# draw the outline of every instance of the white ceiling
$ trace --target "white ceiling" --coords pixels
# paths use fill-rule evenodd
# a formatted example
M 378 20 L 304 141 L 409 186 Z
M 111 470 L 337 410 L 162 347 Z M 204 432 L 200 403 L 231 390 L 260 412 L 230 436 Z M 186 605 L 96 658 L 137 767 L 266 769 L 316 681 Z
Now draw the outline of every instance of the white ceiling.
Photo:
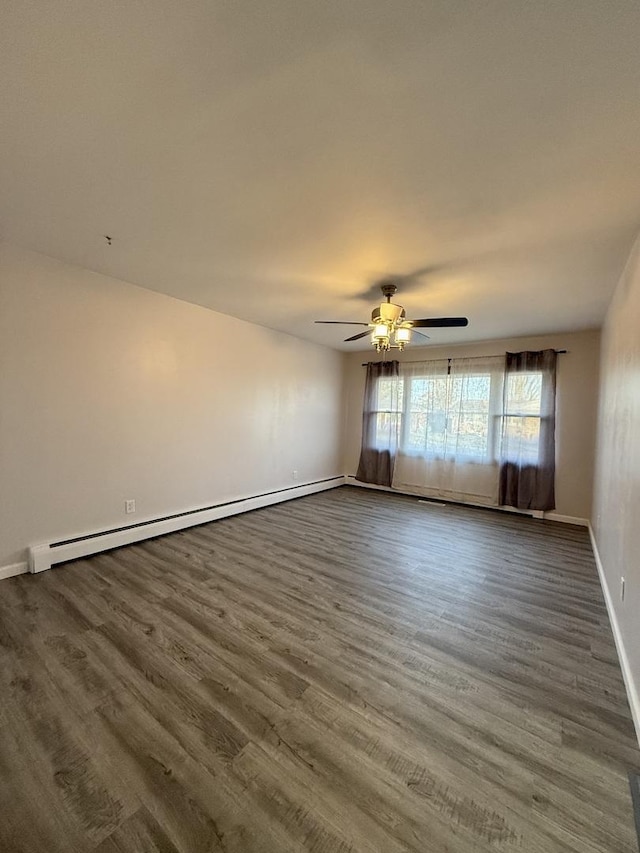
M 410 316 L 467 315 L 471 325 L 463 330 L 432 330 L 433 344 L 599 326 L 640 219 L 640 3 L 636 0 L 252 0 L 107 0 L 3 0 L 0 16 L 0 236 L 21 245 L 171 295 L 335 347 L 356 329 L 314 326 L 313 319 L 365 320 L 378 298 L 366 293 L 379 278 L 425 268 L 431 271 L 401 288 L 398 297 Z

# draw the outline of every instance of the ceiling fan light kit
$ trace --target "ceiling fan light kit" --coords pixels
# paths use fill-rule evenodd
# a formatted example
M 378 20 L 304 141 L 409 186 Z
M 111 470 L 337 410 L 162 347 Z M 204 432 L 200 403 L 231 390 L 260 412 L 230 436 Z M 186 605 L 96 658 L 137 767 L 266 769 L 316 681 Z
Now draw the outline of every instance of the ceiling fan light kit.
M 468 325 L 468 319 L 463 317 L 410 320 L 406 319 L 405 309 L 400 305 L 391 302 L 391 298 L 397 290 L 396 284 L 385 283 L 380 287 L 386 300 L 371 311 L 371 323 L 360 323 L 352 321 L 316 321 L 316 323 L 354 325 L 367 326 L 372 332 L 365 331 L 346 338 L 345 342 L 356 341 L 371 333 L 371 342 L 377 352 L 385 353 L 391 349 L 403 350 L 407 344 L 411 342 L 413 332 L 416 327 L 426 328 L 463 327 Z M 428 336 L 416 331 L 415 333 L 428 339 Z
M 396 348 L 402 351 L 407 343 L 411 341 L 411 329 L 409 325 L 396 326 L 395 322 L 391 320 L 384 320 L 380 317 L 377 317 L 371 336 L 371 342 L 375 347 L 377 352 L 385 352 L 391 349 Z

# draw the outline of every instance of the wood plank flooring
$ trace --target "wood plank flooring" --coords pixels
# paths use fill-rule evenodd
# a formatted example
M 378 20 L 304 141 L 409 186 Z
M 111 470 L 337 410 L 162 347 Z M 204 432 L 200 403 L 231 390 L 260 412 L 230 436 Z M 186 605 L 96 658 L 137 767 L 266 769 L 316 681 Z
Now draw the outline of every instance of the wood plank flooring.
M 71 563 L 38 576 L 23 576 L 0 583 L 0 849 L 5 853 L 173 853 L 317 851 L 321 853 L 483 853 L 490 850 L 535 853 L 630 853 L 637 851 L 627 770 L 640 768 L 640 757 L 587 533 L 582 529 L 471 508 L 430 506 L 413 499 L 344 487 Z

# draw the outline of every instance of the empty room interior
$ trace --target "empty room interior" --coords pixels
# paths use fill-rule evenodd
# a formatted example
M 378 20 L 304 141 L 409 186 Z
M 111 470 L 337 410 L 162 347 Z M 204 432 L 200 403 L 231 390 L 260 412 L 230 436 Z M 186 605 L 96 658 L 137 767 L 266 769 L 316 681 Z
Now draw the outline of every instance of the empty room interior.
M 6 1 L 0 11 L 0 845 L 1 853 L 490 853 L 638 853 L 640 831 L 640 5 L 634 0 L 407 0 L 78 2 Z

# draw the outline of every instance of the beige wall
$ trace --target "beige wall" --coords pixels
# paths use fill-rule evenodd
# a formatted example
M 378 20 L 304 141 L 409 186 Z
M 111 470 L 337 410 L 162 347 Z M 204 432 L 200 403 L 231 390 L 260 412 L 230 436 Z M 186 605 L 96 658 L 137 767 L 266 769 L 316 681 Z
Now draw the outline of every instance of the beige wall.
M 599 331 L 587 331 L 532 337 L 525 337 L 446 347 L 411 347 L 403 353 L 393 355 L 403 360 L 413 360 L 478 356 L 531 349 L 537 350 L 547 348 L 568 349 L 567 354 L 560 355 L 558 364 L 556 446 L 557 467 L 556 476 L 556 514 L 588 519 L 591 511 L 599 361 Z M 361 422 L 365 372 L 362 363 L 371 359 L 376 354 L 368 351 L 350 354 L 347 358 L 346 377 L 346 412 L 344 469 L 347 474 L 353 475 L 357 468 L 361 437 Z
M 294 468 L 301 483 L 341 474 L 342 392 L 342 355 L 336 352 L 2 243 L 0 255 L 0 567 L 24 560 L 27 545 L 120 525 L 292 485 Z M 124 500 L 136 499 L 136 515 L 124 515 Z
M 635 712 L 638 734 L 640 738 L 640 394 L 640 240 L 639 236 L 609 309 L 602 337 L 601 386 L 596 463 L 596 484 L 592 524 L 615 616 L 627 659 L 622 661 L 626 673 L 630 697 Z M 624 603 L 620 595 L 620 577 L 626 580 Z

